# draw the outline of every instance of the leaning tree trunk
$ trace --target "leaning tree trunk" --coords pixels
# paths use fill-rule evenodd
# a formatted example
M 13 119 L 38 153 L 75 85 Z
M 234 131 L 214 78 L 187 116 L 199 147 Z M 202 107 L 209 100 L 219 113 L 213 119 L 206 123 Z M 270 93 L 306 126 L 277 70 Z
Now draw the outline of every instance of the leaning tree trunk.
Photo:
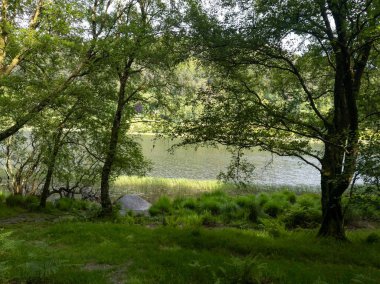
M 63 132 L 63 126 L 58 128 L 58 132 L 55 136 L 54 141 L 53 148 L 47 164 L 47 173 L 46 175 L 44 184 L 40 198 L 40 205 L 38 205 L 42 208 L 46 207 L 47 198 L 49 197 L 50 191 L 49 191 L 55 168 L 57 158 L 61 145 L 61 139 Z
M 112 128 L 108 148 L 106 155 L 105 161 L 102 169 L 101 182 L 101 203 L 102 209 L 101 216 L 107 216 L 112 213 L 112 205 L 109 192 L 109 182 L 113 163 L 116 155 L 121 124 L 123 112 L 125 104 L 125 92 L 128 75 L 127 70 L 120 78 L 120 82 L 118 98 L 118 102 L 116 111 L 114 115 Z

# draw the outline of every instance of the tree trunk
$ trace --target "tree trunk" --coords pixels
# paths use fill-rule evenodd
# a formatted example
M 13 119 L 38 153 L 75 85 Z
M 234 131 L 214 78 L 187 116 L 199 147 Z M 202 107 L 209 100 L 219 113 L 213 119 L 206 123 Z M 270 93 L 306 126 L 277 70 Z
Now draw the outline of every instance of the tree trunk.
M 102 169 L 101 182 L 101 203 L 102 209 L 101 216 L 107 216 L 111 215 L 112 211 L 112 205 L 109 193 L 109 182 L 112 169 L 113 162 L 116 155 L 120 129 L 121 125 L 122 117 L 125 104 L 125 94 L 126 84 L 128 77 L 127 71 L 120 78 L 120 82 L 118 98 L 118 102 L 116 111 L 114 115 L 112 128 L 108 148 L 106 155 L 105 161 Z
M 337 167 L 331 166 L 338 163 L 330 156 L 329 150 L 325 150 L 325 155 L 322 166 L 321 185 L 322 196 L 321 200 L 322 210 L 322 221 L 318 236 L 323 237 L 333 237 L 337 239 L 344 240 L 346 239 L 344 227 L 342 206 L 341 205 L 341 198 L 343 193 L 348 186 L 349 180 L 343 182 L 340 178 L 338 173 L 334 172 L 334 168 L 339 168 L 339 162 Z M 325 148 L 329 148 L 327 145 Z M 332 155 L 336 157 L 338 155 Z
M 358 151 L 358 113 L 356 100 L 359 89 L 355 89 L 352 68 L 350 62 L 350 58 L 346 49 L 342 48 L 343 52 L 336 56 L 336 70 L 334 88 L 334 115 L 332 124 L 328 126 L 324 148 L 325 152 L 322 161 L 321 183 L 322 199 L 322 222 L 318 236 L 328 236 L 342 240 L 346 239 L 344 228 L 341 200 L 343 194 L 349 186 L 356 170 L 356 163 Z
M 56 161 L 57 156 L 59 152 L 61 145 L 61 138 L 63 133 L 63 129 L 61 126 L 58 130 L 58 132 L 55 137 L 52 151 L 50 156 L 49 159 L 47 167 L 47 173 L 45 179 L 45 180 L 40 199 L 40 208 L 45 208 L 47 199 L 49 196 L 50 190 L 49 192 L 51 182 L 54 172 Z

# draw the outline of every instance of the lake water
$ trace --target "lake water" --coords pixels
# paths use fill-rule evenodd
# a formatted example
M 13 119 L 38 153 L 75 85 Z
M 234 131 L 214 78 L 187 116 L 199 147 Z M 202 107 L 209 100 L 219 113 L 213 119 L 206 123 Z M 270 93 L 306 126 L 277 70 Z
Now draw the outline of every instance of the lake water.
M 172 155 L 167 151 L 173 143 L 169 140 L 165 139 L 155 140 L 153 136 L 140 135 L 138 139 L 142 145 L 145 156 L 153 162 L 153 169 L 147 176 L 174 178 L 203 179 L 215 179 L 220 172 L 225 170 L 230 161 L 231 155 L 224 147 L 215 148 L 209 147 L 200 147 L 196 150 L 195 147 L 179 148 Z M 256 184 L 273 185 L 281 185 L 319 187 L 320 183 L 320 178 L 319 173 L 315 168 L 300 161 L 299 159 L 290 157 L 281 157 L 255 149 L 245 153 L 244 157 L 255 165 L 255 171 L 251 181 Z

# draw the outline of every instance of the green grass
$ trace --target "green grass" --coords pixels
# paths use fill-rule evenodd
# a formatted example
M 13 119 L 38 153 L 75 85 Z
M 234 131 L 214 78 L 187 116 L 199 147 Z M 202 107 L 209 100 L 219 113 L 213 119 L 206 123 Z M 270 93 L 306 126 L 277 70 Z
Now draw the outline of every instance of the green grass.
M 116 179 L 112 185 L 112 194 L 114 198 L 116 198 L 124 194 L 139 194 L 151 202 L 158 200 L 162 196 L 168 196 L 173 198 L 178 197 L 182 197 L 197 196 L 203 193 L 218 191 L 223 191 L 233 195 L 249 194 L 263 192 L 272 192 L 284 190 L 290 190 L 297 193 L 310 192 L 315 192 L 317 188 L 299 187 L 265 186 L 261 185 L 249 185 L 245 187 L 239 187 L 234 184 L 225 183 L 215 180 L 201 180 L 183 179 L 169 178 L 147 177 L 125 176 L 121 176 Z
M 21 228 L 10 228 L 0 231 L 0 283 L 7 283 L 376 283 L 380 276 L 380 242 L 369 243 L 364 242 L 370 231 L 357 231 L 349 233 L 350 243 L 339 243 L 332 240 L 319 240 L 315 238 L 315 231 L 299 231 L 275 238 L 263 231 L 229 229 L 175 228 L 169 226 L 153 228 L 109 223 L 87 223 L 66 222 L 55 224 L 26 225 Z M 380 234 L 380 230 L 373 230 L 370 232 Z
M 138 193 L 151 194 L 151 200 L 155 201 L 151 210 L 152 217 L 128 215 L 124 217 L 118 216 L 106 222 L 93 219 L 99 209 L 98 205 L 78 200 L 62 199 L 43 211 L 34 209 L 34 198 L 9 196 L 0 200 L 0 283 L 286 283 L 377 283 L 380 278 L 380 229 L 347 230 L 350 242 L 338 242 L 332 239 L 316 239 L 316 229 L 320 220 L 320 195 L 313 193 L 296 194 L 290 190 L 269 190 L 257 194 L 258 188 L 238 189 L 228 185 L 209 181 L 192 183 L 188 180 L 148 179 L 128 178 L 119 180 L 120 191 L 126 185 L 135 183 Z M 379 222 L 380 200 L 378 195 L 359 194 L 351 202 L 355 210 L 350 213 L 353 221 L 364 216 L 378 226 Z M 26 216 L 31 217 L 20 222 L 3 222 L 7 220 L 17 220 Z M 94 220 L 89 223 L 82 220 Z

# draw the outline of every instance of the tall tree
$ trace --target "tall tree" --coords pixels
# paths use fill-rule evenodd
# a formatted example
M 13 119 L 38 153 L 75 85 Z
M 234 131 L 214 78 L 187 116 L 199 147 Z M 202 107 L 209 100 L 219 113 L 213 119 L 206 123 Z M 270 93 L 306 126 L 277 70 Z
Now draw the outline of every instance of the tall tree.
M 222 1 L 219 10 L 207 5 L 203 6 L 197 1 L 190 1 L 189 18 L 192 24 L 191 34 L 196 41 L 195 53 L 201 58 L 213 63 L 223 75 L 209 80 L 209 87 L 203 91 L 200 97 L 204 106 L 202 114 L 198 119 L 186 122 L 187 127 L 178 130 L 181 135 L 187 135 L 187 142 L 212 141 L 244 148 L 259 146 L 280 155 L 296 156 L 319 170 L 321 175 L 322 206 L 323 220 L 318 235 L 345 239 L 341 201 L 341 197 L 351 182 L 356 169 L 361 129 L 360 122 L 365 116 L 358 109 L 358 101 L 369 93 L 361 88 L 364 74 L 370 76 L 369 68 L 378 68 L 376 61 L 380 38 L 380 5 L 378 1 L 336 0 L 288 1 Z M 317 140 L 323 144 L 323 151 L 311 147 L 311 142 Z
M 112 207 L 109 191 L 110 179 L 120 146 L 120 141 L 125 135 L 136 112 L 135 104 L 153 100 L 157 101 L 160 94 L 154 95 L 150 93 L 152 89 L 165 84 L 157 80 L 162 77 L 159 73 L 165 73 L 165 69 L 157 70 L 167 63 L 170 54 L 166 46 L 167 40 L 171 38 L 170 34 L 172 25 L 169 19 L 173 19 L 169 8 L 160 0 L 148 1 L 140 0 L 136 1 L 132 0 L 123 2 L 115 6 L 114 17 L 117 17 L 116 27 L 108 41 L 103 46 L 108 57 L 105 67 L 109 80 L 114 83 L 114 90 L 118 91 L 112 95 L 105 93 L 104 95 L 115 102 L 115 109 L 112 116 L 112 122 L 106 148 L 104 163 L 101 178 L 101 200 L 103 216 L 111 213 Z

